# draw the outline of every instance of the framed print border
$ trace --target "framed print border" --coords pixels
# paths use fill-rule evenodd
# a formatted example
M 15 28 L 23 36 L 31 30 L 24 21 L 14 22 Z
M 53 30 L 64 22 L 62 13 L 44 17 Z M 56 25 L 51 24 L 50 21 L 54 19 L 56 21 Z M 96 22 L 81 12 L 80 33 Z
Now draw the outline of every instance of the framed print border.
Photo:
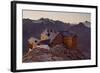
M 98 52 L 97 45 L 98 47 L 97 43 L 98 45 L 97 41 L 98 41 L 97 33 L 98 35 L 97 29 L 98 25 L 97 27 L 98 23 L 98 7 L 97 6 L 83 5 L 79 5 L 69 4 L 65 4 L 51 3 L 36 2 L 32 2 L 20 1 L 12 1 L 11 4 L 11 71 L 14 72 L 30 71 L 34 71 L 47 70 L 63 69 L 67 69 L 80 68 L 95 67 L 99 66 L 98 65 L 98 55 L 97 57 Z M 33 69 L 35 68 L 31 69 L 17 69 L 17 51 L 18 53 L 17 48 L 17 4 L 25 4 L 29 5 L 27 4 L 32 5 L 39 5 L 50 6 L 65 7 L 71 7 L 86 8 L 95 9 L 95 25 L 96 23 L 95 28 L 96 26 L 95 31 L 96 31 L 95 34 L 95 38 L 96 36 L 95 41 L 95 57 L 96 55 L 95 60 L 95 64 L 94 65 L 90 65 L 76 66 L 63 67 L 59 67 L 45 68 L 39 68 Z

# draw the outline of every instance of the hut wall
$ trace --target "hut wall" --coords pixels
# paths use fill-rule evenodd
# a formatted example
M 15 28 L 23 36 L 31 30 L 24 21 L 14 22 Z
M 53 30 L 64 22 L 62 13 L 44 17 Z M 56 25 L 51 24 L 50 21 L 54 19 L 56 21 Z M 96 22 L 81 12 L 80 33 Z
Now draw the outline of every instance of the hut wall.
M 50 43 L 51 48 L 52 47 L 56 45 L 64 43 L 63 42 L 63 36 L 59 34 L 59 35 L 56 36 L 54 40 Z
M 72 37 L 64 37 L 64 45 L 68 48 L 72 48 Z
M 64 40 L 64 44 L 67 48 L 72 49 L 73 48 L 77 48 L 77 38 L 75 37 L 76 38 L 72 37 L 65 37 L 63 38 Z
M 77 37 L 73 37 L 72 42 L 73 40 L 72 46 L 73 44 L 72 48 L 77 48 Z

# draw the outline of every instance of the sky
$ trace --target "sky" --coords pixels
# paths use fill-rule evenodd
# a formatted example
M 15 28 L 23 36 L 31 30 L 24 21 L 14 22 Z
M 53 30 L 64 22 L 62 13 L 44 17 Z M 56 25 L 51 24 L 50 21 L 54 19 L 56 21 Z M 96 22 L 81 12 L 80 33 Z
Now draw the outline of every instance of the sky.
M 48 11 L 42 11 L 28 10 L 23 10 L 23 18 L 27 18 L 25 19 L 29 18 L 27 19 L 37 20 L 41 18 L 47 18 L 55 20 L 59 20 L 64 22 L 67 23 L 71 23 L 75 24 L 81 22 L 87 21 L 91 22 L 91 14 L 89 13 L 83 13 L 69 12 L 62 12 Z

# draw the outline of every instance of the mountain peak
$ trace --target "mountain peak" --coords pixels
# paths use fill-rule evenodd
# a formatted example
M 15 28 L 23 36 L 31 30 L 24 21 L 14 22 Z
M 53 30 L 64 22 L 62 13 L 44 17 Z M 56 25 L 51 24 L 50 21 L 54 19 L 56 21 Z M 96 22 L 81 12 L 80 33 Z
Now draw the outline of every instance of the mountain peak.
M 48 18 L 41 18 L 38 20 L 51 20 Z
M 77 25 L 81 26 L 84 26 L 84 23 L 81 22 Z
M 87 27 L 90 28 L 91 24 L 90 26 L 90 22 L 81 22 L 77 25 L 83 27 Z

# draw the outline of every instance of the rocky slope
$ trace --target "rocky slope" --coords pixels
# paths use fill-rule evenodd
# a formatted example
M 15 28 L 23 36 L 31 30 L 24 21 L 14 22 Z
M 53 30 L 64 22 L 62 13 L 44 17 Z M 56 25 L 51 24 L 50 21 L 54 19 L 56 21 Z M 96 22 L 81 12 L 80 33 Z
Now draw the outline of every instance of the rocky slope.
M 82 60 L 87 58 L 83 55 L 81 50 L 77 49 L 68 49 L 65 47 L 63 46 L 65 45 L 58 45 L 54 47 L 49 50 L 42 48 L 36 48 L 29 52 L 23 56 L 23 61 L 24 63 L 35 62 L 39 62 L 52 61 L 59 61 L 72 60 Z

